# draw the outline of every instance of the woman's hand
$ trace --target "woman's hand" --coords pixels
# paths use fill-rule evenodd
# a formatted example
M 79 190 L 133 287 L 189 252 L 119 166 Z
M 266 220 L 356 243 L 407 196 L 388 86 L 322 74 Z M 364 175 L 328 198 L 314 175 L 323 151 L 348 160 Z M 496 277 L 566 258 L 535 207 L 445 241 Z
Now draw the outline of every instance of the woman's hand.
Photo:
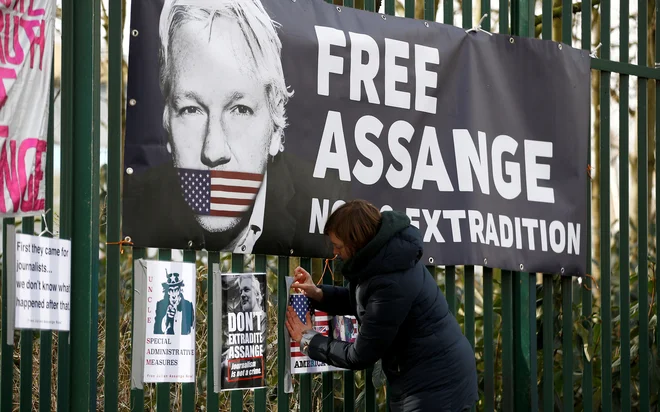
M 310 274 L 304 269 L 298 266 L 294 271 L 294 281 L 291 287 L 298 291 L 302 291 L 302 293 L 311 299 L 318 302 L 322 301 L 323 297 L 323 291 L 318 287 L 314 283 Z
M 287 311 L 285 323 L 286 326 L 291 338 L 300 344 L 301 339 L 305 331 L 312 330 L 312 323 L 310 314 L 309 310 L 306 314 L 306 320 L 307 324 L 302 323 L 292 306 L 288 306 Z

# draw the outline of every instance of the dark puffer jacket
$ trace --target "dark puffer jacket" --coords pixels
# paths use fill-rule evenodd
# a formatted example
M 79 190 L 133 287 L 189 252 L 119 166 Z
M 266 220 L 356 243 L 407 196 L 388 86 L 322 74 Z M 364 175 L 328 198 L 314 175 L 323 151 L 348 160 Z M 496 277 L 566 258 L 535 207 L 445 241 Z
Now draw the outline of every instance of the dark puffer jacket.
M 478 399 L 476 366 L 474 353 L 453 315 L 449 312 L 447 302 L 436 282 L 420 260 L 423 252 L 423 245 L 419 230 L 411 225 L 408 216 L 399 212 L 383 212 L 381 226 L 376 236 L 344 264 L 341 272 L 350 282 L 348 288 L 323 285 L 323 302 L 313 302 L 316 309 L 339 315 L 351 314 L 356 316 L 360 324 L 357 340 L 352 344 L 317 335 L 309 343 L 309 357 L 342 368 L 358 370 L 370 367 L 380 359 L 390 387 L 391 411 L 461 411 L 473 405 Z

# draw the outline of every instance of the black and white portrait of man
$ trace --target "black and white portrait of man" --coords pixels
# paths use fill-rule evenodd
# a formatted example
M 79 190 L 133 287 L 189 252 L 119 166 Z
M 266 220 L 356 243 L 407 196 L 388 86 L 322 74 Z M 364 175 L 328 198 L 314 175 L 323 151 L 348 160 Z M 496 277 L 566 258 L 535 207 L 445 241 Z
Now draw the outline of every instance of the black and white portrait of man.
M 223 288 L 224 290 L 223 301 L 226 301 L 226 313 L 239 313 L 247 314 L 248 318 L 252 320 L 252 330 L 260 332 L 266 332 L 267 323 L 266 302 L 266 283 L 264 274 L 245 273 L 243 274 L 228 274 L 222 275 Z
M 283 149 L 283 134 L 286 124 L 285 105 L 290 95 L 285 86 L 280 57 L 281 45 L 273 23 L 259 2 L 254 0 L 228 1 L 206 1 L 172 0 L 165 3 L 160 22 L 161 58 L 161 88 L 164 99 L 163 125 L 169 136 L 167 146 L 180 179 L 184 198 L 202 229 L 213 234 L 225 233 L 232 239 L 228 241 L 229 248 L 237 252 L 251 252 L 263 228 L 268 161 Z
M 245 312 L 261 311 L 263 307 L 263 295 L 259 281 L 257 279 L 254 275 L 246 275 L 248 276 L 241 277 L 239 281 L 240 303 L 241 310 Z
M 312 177 L 313 158 L 304 158 L 286 153 L 287 104 L 295 92 L 287 85 L 282 60 L 282 44 L 278 32 L 283 29 L 269 15 L 260 0 L 164 0 L 159 22 L 158 87 L 162 110 L 160 115 L 163 137 L 159 146 L 142 146 L 147 159 L 154 152 L 163 153 L 153 165 L 126 175 L 124 195 L 125 234 L 137 245 L 159 247 L 207 249 L 246 253 L 291 254 L 325 242 L 321 234 L 310 242 L 309 232 L 312 197 L 339 199 L 336 186 L 329 185 L 329 191 L 319 187 Z

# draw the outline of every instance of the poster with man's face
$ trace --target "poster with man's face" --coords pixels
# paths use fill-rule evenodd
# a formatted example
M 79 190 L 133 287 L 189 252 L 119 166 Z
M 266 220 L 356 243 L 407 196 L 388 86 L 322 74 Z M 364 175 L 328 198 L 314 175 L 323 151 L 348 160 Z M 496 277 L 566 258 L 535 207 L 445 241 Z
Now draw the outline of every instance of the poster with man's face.
M 136 246 L 330 258 L 333 251 L 323 229 L 329 215 L 346 201 L 363 198 L 383 211 L 404 211 L 423 238 L 425 263 L 445 265 L 477 264 L 506 269 L 584 275 L 586 262 L 587 160 L 590 69 L 588 53 L 548 42 L 480 32 L 336 6 L 321 0 L 146 0 L 132 2 L 122 230 Z
M 315 195 L 335 202 L 347 196 L 346 186 L 339 182 L 319 186 L 311 176 L 312 158 L 294 153 L 295 138 L 291 145 L 287 144 L 286 131 L 289 124 L 288 104 L 294 93 L 284 73 L 280 25 L 273 20 L 259 0 L 237 1 L 151 0 L 150 4 L 159 10 L 158 14 L 143 15 L 148 10 L 139 5 L 134 6 L 133 22 L 144 26 L 131 44 L 131 56 L 146 53 L 154 57 L 151 64 L 139 57 L 132 57 L 130 88 L 134 98 L 129 108 L 142 113 L 140 121 L 130 120 L 124 193 L 126 234 L 137 245 L 231 251 L 236 253 L 309 254 L 328 256 L 331 251 L 327 239 L 320 233 L 310 233 L 310 203 Z M 144 76 L 149 77 L 138 86 L 133 80 Z
M 144 382 L 194 382 L 195 374 L 195 336 L 196 268 L 194 263 L 155 261 L 147 260 L 147 299 L 146 318 Z
M 268 330 L 266 273 L 220 273 L 214 270 L 214 276 L 217 275 L 216 280 L 221 282 L 221 293 L 219 301 L 215 303 L 221 305 L 221 343 L 220 386 L 221 390 L 231 390 L 266 387 L 265 372 L 267 352 L 267 338 Z

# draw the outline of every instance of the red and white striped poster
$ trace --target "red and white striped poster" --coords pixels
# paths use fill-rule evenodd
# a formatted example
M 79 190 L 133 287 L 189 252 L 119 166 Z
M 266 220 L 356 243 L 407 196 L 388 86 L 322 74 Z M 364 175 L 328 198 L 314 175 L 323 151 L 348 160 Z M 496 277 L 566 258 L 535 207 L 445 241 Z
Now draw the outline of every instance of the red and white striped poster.
M 1 0 L 0 5 L 0 53 L 0 192 L 0 217 L 40 215 L 45 210 L 45 186 L 47 137 L 49 110 L 49 99 L 53 53 L 53 39 L 55 16 L 55 0 Z
M 328 365 L 325 363 L 314 360 L 303 354 L 298 343 L 290 338 L 291 370 L 291 374 L 318 373 L 344 370 L 343 369 Z M 296 313 L 303 323 L 306 323 L 306 314 L 310 309 L 309 299 L 304 295 L 300 293 L 294 293 L 292 292 L 290 296 L 290 304 L 294 309 Z M 322 311 L 314 310 L 312 321 L 314 325 L 314 329 L 325 336 L 329 336 L 330 330 L 330 325 L 333 317 Z

